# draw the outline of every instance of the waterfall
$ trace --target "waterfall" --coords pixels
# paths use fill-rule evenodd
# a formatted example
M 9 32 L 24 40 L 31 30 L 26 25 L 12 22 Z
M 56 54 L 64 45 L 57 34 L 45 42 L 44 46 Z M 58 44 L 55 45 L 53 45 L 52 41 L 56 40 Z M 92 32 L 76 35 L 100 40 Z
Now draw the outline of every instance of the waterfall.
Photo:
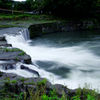
M 8 43 L 11 43 L 13 39 L 14 44 L 15 43 L 19 43 L 18 42 L 22 43 L 26 43 L 30 38 L 30 35 L 28 29 L 24 29 L 20 31 L 19 31 L 17 35 L 11 34 L 6 34 L 5 32 L 6 39 Z
M 19 32 L 24 40 L 26 41 L 30 39 L 29 29 L 28 31 L 28 29 L 24 29 Z
M 14 47 L 21 49 L 31 56 L 32 62 L 36 64 L 35 65 L 39 66 L 39 68 L 33 65 L 28 65 L 24 64 L 27 66 L 31 69 L 38 71 L 41 77 L 45 77 L 45 78 L 49 79 L 50 82 L 55 83 L 66 85 L 67 85 L 67 87 L 75 89 L 76 88 L 78 88 L 79 84 L 82 88 L 84 85 L 84 83 L 91 83 L 94 89 L 95 88 L 99 87 L 100 79 L 99 80 L 100 72 L 100 66 L 99 68 L 100 62 L 100 56 L 94 53 L 92 49 L 93 48 L 98 48 L 99 44 L 95 44 L 100 42 L 99 41 L 95 41 L 96 43 L 93 42 L 93 45 L 92 42 L 93 41 L 81 43 L 76 45 L 68 46 L 67 45 L 63 47 L 64 46 L 58 47 L 54 46 L 55 43 L 49 42 L 48 40 L 50 37 L 47 40 L 47 42 L 39 39 L 32 41 L 33 44 L 30 43 L 30 38 L 28 29 L 25 29 L 18 32 L 18 35 L 9 35 L 5 34 L 7 42 L 13 46 Z M 25 77 L 32 77 L 34 76 L 30 73 L 26 71 L 22 71 L 19 67 L 15 70 L 10 70 L 5 72 L 12 72 Z M 35 43 L 36 41 L 36 45 L 32 45 Z M 22 65 L 20 64 L 16 65 L 18 66 Z M 94 37 L 93 40 L 95 40 Z M 62 76 L 60 75 L 63 74 Z M 53 43 L 53 47 L 52 45 Z M 61 43 L 60 45 L 62 45 Z M 51 37 L 52 39 L 52 36 Z M 60 73 L 62 74 L 59 74 Z

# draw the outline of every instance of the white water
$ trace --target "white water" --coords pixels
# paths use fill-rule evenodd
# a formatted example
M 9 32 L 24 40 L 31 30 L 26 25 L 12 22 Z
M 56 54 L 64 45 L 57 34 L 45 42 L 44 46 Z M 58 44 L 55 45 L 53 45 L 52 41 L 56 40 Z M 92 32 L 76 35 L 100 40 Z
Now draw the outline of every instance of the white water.
M 92 86 L 92 88 L 100 88 L 100 57 L 95 54 L 90 50 L 85 48 L 84 45 L 73 46 L 69 47 L 51 47 L 44 45 L 40 45 L 30 46 L 29 39 L 29 33 L 27 30 L 23 30 L 19 32 L 20 34 L 21 35 L 13 36 L 6 35 L 7 42 L 11 44 L 12 44 L 13 47 L 15 47 L 19 48 L 23 50 L 28 54 L 31 56 L 32 60 L 33 63 L 36 64 L 38 60 L 39 61 L 45 62 L 46 61 L 50 61 L 54 62 L 54 63 L 50 69 L 57 69 L 63 66 L 70 69 L 70 72 L 65 74 L 65 78 L 63 78 L 59 75 L 53 74 L 55 73 L 48 72 L 44 69 L 41 69 L 41 66 L 35 67 L 37 66 L 29 65 L 25 65 L 28 66 L 30 68 L 35 70 L 39 72 L 40 76 L 43 77 L 47 78 L 53 83 L 59 83 L 65 85 L 66 85 L 70 88 L 75 88 L 79 87 L 79 84 L 82 88 L 84 85 L 84 83 L 91 84 Z M 16 70 L 9 70 L 5 72 L 11 72 L 16 73 L 22 76 L 27 77 L 33 77 L 34 75 L 26 71 L 20 70 L 19 66 Z M 19 62 L 18 66 L 22 65 Z

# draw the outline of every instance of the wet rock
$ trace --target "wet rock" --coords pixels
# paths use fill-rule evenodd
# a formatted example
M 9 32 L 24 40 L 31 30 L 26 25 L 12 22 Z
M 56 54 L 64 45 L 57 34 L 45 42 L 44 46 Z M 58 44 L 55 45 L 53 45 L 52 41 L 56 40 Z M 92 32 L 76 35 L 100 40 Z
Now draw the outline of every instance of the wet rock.
M 2 69 L 7 70 L 16 69 L 16 65 L 14 64 L 2 64 Z
M 0 41 L 6 41 L 5 36 L 0 36 Z
M 0 46 L 2 46 L 9 47 L 13 45 L 9 44 L 5 41 L 0 41 Z
M 38 72 L 25 66 L 23 65 L 21 65 L 20 68 L 24 70 L 26 70 L 32 73 L 33 73 L 39 77 L 40 76 Z
M 6 77 L 13 78 L 17 77 L 17 74 L 9 73 L 5 73 L 4 76 Z
M 22 60 L 27 64 L 31 64 L 31 57 L 25 53 L 22 53 L 24 52 L 20 50 L 16 50 L 16 48 L 11 48 L 11 50 L 6 48 L 1 48 L 0 51 L 0 60 L 7 61 L 13 60 L 14 61 L 19 62 L 17 61 L 22 61 Z

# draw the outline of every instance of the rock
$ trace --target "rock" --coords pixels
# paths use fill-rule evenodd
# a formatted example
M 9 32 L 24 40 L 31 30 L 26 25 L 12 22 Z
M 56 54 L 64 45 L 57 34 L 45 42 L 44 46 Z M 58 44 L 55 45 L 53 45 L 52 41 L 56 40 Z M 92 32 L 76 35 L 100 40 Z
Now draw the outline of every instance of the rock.
M 70 97 L 70 98 L 76 95 L 76 93 L 77 89 L 68 89 L 67 87 L 60 84 L 56 84 L 55 83 L 54 88 L 56 91 L 59 97 L 61 97 L 63 94 L 64 93 Z M 82 90 L 81 89 L 81 91 L 82 91 Z
M 35 84 L 35 85 L 39 83 L 39 81 L 41 85 L 41 81 L 45 83 L 45 85 L 48 90 L 52 90 L 53 88 L 52 84 L 51 84 L 47 79 L 38 77 L 36 78 L 28 78 L 24 83 L 26 84 L 30 83 L 31 84 Z M 44 80 L 47 80 L 46 82 L 42 81 Z
M 9 44 L 5 41 L 0 41 L 0 46 L 2 46 L 9 47 L 13 45 Z
M 63 85 L 59 84 L 55 84 L 54 87 L 54 88 L 56 91 L 59 97 L 61 97 L 63 93 L 67 92 L 65 91 L 65 87 Z M 67 89 L 67 88 L 66 87 L 66 89 Z
M 16 68 L 16 65 L 14 64 L 3 64 L 2 67 L 2 69 L 7 70 L 11 69 L 9 70 L 14 69 Z
M 0 36 L 0 41 L 6 41 L 5 36 Z
M 21 65 L 20 68 L 28 71 L 32 73 L 33 73 L 39 77 L 40 76 L 38 72 L 25 66 L 23 65 Z
M 61 22 L 47 23 L 41 24 L 37 24 L 33 25 L 35 24 L 29 26 L 29 29 L 28 27 L 30 34 L 30 38 L 33 38 L 39 35 L 50 33 L 63 32 L 70 31 L 81 30 L 92 29 L 96 29 L 100 28 L 99 23 L 100 22 L 93 23 L 92 19 L 91 21 L 86 20 L 88 21 L 73 21 Z
M 11 79 L 10 80 L 13 78 L 17 77 L 17 74 L 9 73 L 5 73 L 2 75 L 6 77 L 5 78 L 7 77 Z
M 0 71 L 0 77 L 3 77 L 1 76 L 5 73 Z
M 31 57 L 25 53 L 22 53 L 24 52 L 16 48 L 10 48 L 12 49 L 4 48 L 0 48 L 0 60 L 7 61 L 13 60 L 14 61 L 19 62 L 17 61 L 22 61 L 22 60 L 27 64 L 31 64 Z

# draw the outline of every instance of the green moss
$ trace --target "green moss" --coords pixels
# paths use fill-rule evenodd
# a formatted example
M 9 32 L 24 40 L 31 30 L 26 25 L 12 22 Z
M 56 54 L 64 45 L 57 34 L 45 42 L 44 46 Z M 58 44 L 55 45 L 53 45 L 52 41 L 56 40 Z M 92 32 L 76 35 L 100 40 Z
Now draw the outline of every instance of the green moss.
M 23 53 L 18 54 L 19 56 L 27 54 L 23 51 L 21 52 Z
M 17 57 L 14 59 L 18 60 L 18 57 Z
M 16 80 L 12 80 L 11 82 L 10 80 L 10 83 L 15 84 L 18 82 Z

